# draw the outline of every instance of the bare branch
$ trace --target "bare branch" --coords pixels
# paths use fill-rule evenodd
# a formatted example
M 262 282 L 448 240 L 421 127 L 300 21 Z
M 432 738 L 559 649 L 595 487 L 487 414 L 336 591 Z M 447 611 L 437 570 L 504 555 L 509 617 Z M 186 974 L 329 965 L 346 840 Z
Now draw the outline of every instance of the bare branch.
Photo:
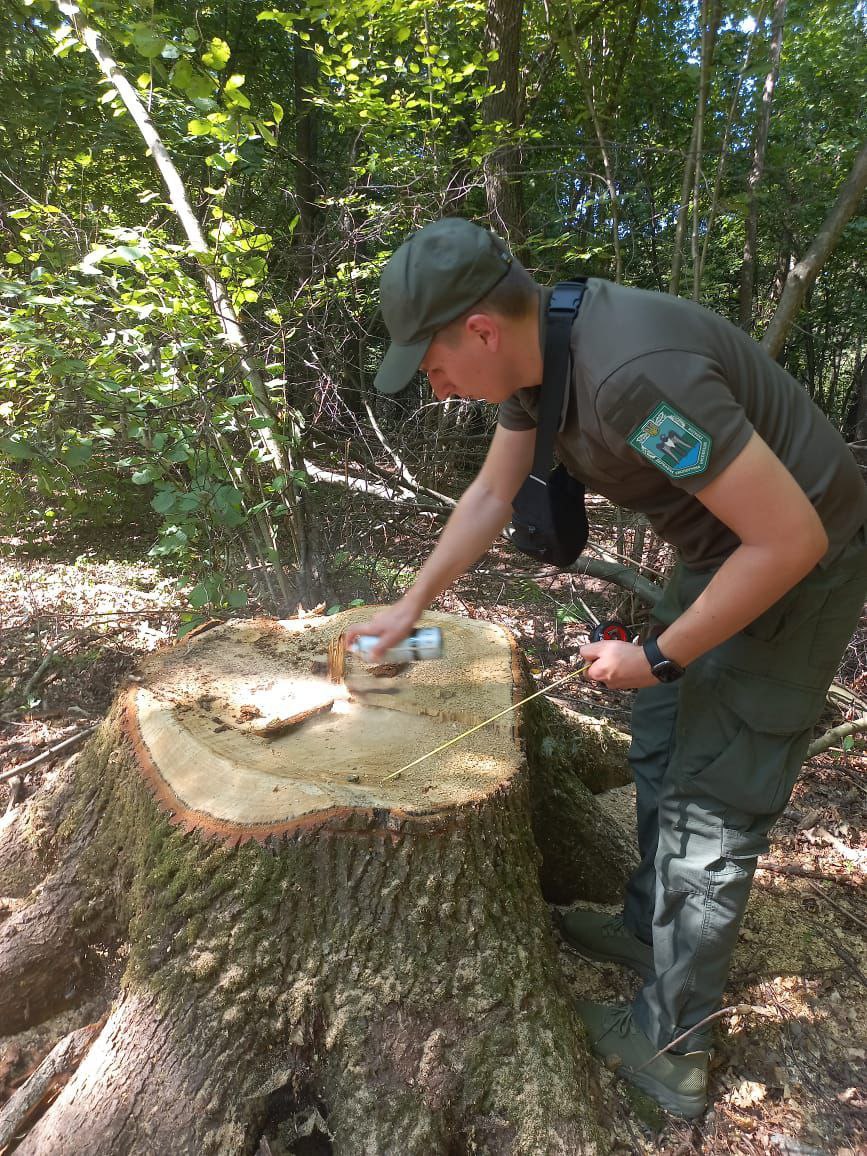
M 867 716 L 862 716 L 852 721 L 845 723 L 828 731 L 812 743 L 808 749 L 806 758 L 809 759 L 833 746 L 839 741 L 853 735 L 867 731 Z
M 58 1084 L 64 1082 L 78 1066 L 103 1025 L 103 1020 L 72 1032 L 59 1041 L 38 1067 L 13 1094 L 0 1112 L 0 1150 L 5 1151 L 7 1146 L 22 1129 L 47 1097 L 56 1093 Z
M 10 770 L 0 773 L 0 783 L 20 776 L 37 765 L 49 759 L 62 751 L 72 748 L 97 729 L 96 725 L 86 728 L 60 743 L 47 749 L 30 760 Z
M 856 211 L 861 196 L 867 188 L 867 140 L 856 157 L 849 175 L 840 188 L 836 200 L 805 256 L 789 271 L 779 304 L 763 336 L 761 344 L 773 357 L 777 357 L 784 345 L 787 335 L 808 291 L 836 245 L 846 225 Z

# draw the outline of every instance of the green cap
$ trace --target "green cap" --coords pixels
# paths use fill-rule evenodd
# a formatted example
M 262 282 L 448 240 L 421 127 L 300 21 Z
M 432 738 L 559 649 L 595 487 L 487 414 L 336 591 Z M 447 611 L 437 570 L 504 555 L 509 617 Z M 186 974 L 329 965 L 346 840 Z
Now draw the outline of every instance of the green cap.
M 403 389 L 417 371 L 436 332 L 481 300 L 508 272 L 512 258 L 504 242 L 493 233 L 461 218 L 445 218 L 427 225 L 408 239 L 388 261 L 380 278 L 381 309 L 392 343 L 375 378 L 375 386 L 381 393 L 392 394 Z

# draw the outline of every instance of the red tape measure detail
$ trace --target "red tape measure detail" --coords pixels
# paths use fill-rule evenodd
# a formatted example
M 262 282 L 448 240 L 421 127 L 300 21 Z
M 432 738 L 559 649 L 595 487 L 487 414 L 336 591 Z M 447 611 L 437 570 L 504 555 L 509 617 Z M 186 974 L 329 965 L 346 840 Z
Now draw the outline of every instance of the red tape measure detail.
M 624 624 L 617 620 L 610 620 L 599 624 L 594 628 L 591 634 L 591 642 L 603 640 L 629 641 L 629 634 Z

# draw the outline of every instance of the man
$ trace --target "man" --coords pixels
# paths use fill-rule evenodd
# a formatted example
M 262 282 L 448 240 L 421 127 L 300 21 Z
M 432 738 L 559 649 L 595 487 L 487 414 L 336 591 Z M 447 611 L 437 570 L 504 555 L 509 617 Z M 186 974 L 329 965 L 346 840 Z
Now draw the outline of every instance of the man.
M 581 647 L 590 678 L 611 688 L 636 688 L 630 757 L 636 779 L 640 865 L 629 881 L 623 915 L 574 910 L 563 919 L 563 935 L 586 956 L 632 966 L 646 981 L 630 1007 L 578 1004 L 592 1045 L 600 1055 L 621 1057 L 620 1073 L 673 1111 L 692 1118 L 705 1109 L 712 1013 L 719 1007 L 758 855 L 767 849 L 767 831 L 786 805 L 833 675 L 862 609 L 867 579 L 867 491 L 844 442 L 795 381 L 741 330 L 689 301 L 590 279 L 571 333 L 571 372 L 557 443 L 558 456 L 573 476 L 620 505 L 643 512 L 681 559 L 654 614 L 659 626 L 642 646 L 607 640 Z M 484 553 L 510 519 L 512 500 L 531 468 L 543 364 L 545 310 L 551 292 L 537 285 L 496 236 L 464 220 L 446 219 L 429 224 L 400 247 L 383 270 L 380 304 L 393 341 L 375 381 L 382 392 L 395 394 L 421 369 L 438 399 L 466 396 L 499 405 L 498 423 L 486 460 L 456 508 L 405 597 L 350 632 L 378 635 L 381 652 L 404 637 L 430 602 Z

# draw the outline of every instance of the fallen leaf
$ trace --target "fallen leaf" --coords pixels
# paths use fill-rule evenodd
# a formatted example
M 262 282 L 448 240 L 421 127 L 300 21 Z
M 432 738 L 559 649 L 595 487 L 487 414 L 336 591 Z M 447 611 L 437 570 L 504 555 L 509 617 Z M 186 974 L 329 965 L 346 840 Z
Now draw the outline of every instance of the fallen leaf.
M 753 1106 L 763 1101 L 767 1093 L 767 1089 L 765 1084 L 749 1080 L 744 1080 L 732 1089 L 731 1101 L 734 1105 L 744 1108 Z

